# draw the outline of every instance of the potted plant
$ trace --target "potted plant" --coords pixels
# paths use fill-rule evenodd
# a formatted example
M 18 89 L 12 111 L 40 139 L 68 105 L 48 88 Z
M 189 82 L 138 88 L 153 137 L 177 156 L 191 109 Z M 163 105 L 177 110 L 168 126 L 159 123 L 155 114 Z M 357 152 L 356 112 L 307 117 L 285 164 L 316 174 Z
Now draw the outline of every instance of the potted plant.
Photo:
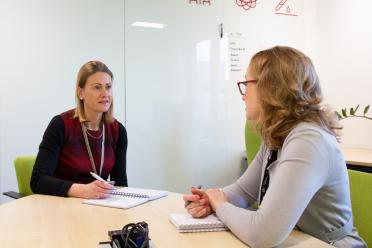
M 356 117 L 363 118 L 370 120 L 372 120 L 372 117 L 368 116 L 367 117 L 368 110 L 369 112 L 370 105 L 366 105 L 368 106 L 364 107 L 363 114 L 358 114 L 357 112 L 359 108 L 360 105 L 358 104 L 355 108 L 351 107 L 350 109 L 346 108 L 341 109 L 341 113 L 337 111 L 336 112 L 337 115 L 340 120 L 352 117 Z

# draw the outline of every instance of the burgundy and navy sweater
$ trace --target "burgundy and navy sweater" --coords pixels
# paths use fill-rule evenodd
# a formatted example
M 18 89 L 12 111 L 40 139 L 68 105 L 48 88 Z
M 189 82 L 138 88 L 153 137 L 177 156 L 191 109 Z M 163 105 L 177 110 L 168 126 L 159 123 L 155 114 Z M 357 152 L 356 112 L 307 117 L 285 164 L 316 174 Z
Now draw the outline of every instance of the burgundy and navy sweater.
M 67 193 L 73 183 L 89 183 L 95 180 L 90 174 L 92 167 L 86 147 L 80 122 L 78 118 L 73 118 L 74 110 L 71 110 L 54 117 L 49 124 L 45 132 L 41 143 L 32 174 L 31 181 L 31 188 L 34 193 L 62 196 L 67 196 Z M 127 134 L 123 125 L 116 120 L 112 123 L 105 123 L 105 147 L 104 160 L 101 177 L 107 179 L 110 175 L 110 180 L 115 181 L 115 185 L 120 186 L 127 186 L 126 163 L 127 139 Z M 88 135 L 89 142 L 92 152 L 96 167 L 96 171 L 99 172 L 100 161 L 101 157 L 102 129 L 98 131 L 88 131 L 93 135 Z

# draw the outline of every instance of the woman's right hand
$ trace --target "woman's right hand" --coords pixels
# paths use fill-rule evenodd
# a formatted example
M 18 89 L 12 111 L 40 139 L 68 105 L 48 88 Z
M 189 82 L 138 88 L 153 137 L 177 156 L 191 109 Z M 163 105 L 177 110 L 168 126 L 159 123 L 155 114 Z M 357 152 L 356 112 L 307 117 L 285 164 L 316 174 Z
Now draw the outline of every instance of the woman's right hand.
M 81 198 L 90 199 L 95 199 L 106 198 L 108 197 L 110 192 L 114 189 L 114 186 L 107 183 L 96 180 L 88 184 L 82 184 L 74 183 L 70 188 L 68 192 L 68 196 Z
M 194 217 L 195 218 L 200 218 L 205 217 L 212 213 L 211 207 L 208 198 L 207 194 L 202 190 L 193 187 L 192 186 L 191 191 L 192 194 L 185 195 L 184 194 L 183 199 L 185 203 L 185 207 L 190 215 Z

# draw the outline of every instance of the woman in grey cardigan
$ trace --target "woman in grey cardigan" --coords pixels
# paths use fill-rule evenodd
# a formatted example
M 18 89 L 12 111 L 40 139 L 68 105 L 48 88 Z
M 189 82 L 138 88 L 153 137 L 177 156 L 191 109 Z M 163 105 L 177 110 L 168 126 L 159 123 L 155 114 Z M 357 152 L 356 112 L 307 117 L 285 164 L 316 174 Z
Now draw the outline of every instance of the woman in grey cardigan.
M 347 168 L 337 140 L 339 126 L 335 114 L 322 105 L 322 95 L 318 77 L 310 59 L 298 50 L 287 47 L 276 47 L 261 51 L 254 55 L 246 72 L 246 81 L 237 83 L 246 105 L 246 118 L 254 123 L 264 142 L 254 160 L 243 175 L 234 183 L 222 189 L 200 190 L 192 187 L 192 194 L 184 195 L 187 210 L 193 217 L 203 217 L 215 212 L 236 236 L 252 247 L 272 247 L 284 242 L 294 227 L 302 231 L 337 247 L 366 247 L 353 225 Z M 258 202 L 258 209 L 249 208 Z

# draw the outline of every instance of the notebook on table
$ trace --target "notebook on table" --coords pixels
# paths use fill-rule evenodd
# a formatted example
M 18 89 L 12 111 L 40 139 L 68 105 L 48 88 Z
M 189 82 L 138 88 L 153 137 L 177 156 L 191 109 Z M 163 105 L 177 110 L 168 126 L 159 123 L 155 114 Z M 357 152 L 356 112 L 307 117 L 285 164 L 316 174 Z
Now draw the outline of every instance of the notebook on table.
M 170 215 L 169 219 L 171 223 L 175 225 L 176 229 L 180 232 L 207 232 L 220 231 L 224 231 L 228 230 L 227 226 L 222 222 L 221 222 L 215 214 L 212 214 L 204 218 L 193 218 L 191 215 L 187 214 L 170 214 Z
M 128 187 L 119 188 L 114 190 L 110 193 L 110 197 L 103 199 L 94 199 L 84 200 L 83 203 L 86 204 L 96 205 L 117 208 L 125 208 L 123 209 L 134 207 L 138 205 L 142 204 L 148 201 L 154 200 L 168 195 L 168 192 L 159 190 L 147 189 Z

